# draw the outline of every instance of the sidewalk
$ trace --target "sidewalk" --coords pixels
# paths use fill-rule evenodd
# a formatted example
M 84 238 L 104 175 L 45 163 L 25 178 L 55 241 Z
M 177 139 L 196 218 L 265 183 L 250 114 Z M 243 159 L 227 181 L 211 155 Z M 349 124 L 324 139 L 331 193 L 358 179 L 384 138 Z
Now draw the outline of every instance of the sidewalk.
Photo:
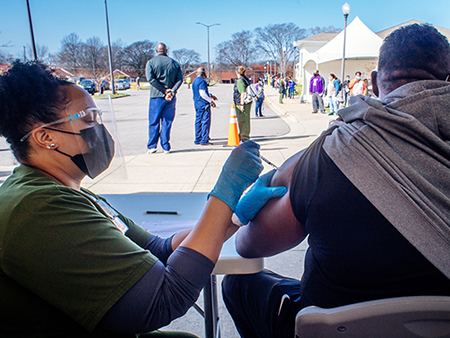
M 94 180 L 87 178 L 83 181 L 83 186 L 94 191 L 99 194 L 153 192 L 209 192 L 214 186 L 223 165 L 232 149 L 221 147 L 206 151 L 176 152 L 163 156 L 150 156 L 143 154 L 125 157 L 127 177 L 119 169 L 114 172 L 109 170 Z M 327 126 L 332 117 L 322 114 L 312 114 L 311 104 L 300 104 L 298 99 L 285 99 L 283 104 L 278 103 L 278 92 L 270 86 L 266 86 L 266 97 L 265 104 L 281 117 L 290 128 L 290 132 L 280 137 L 268 138 L 258 141 L 261 147 L 261 154 L 278 166 L 291 156 L 309 145 Z M 264 163 L 264 172 L 271 170 L 271 167 Z

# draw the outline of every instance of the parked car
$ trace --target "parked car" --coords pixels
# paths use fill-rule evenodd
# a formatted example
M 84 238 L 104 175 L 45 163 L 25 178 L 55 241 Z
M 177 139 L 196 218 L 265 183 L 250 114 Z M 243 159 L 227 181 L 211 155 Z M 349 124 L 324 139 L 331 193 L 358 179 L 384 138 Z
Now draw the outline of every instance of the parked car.
M 117 90 L 125 90 L 130 88 L 130 84 L 128 80 L 124 79 L 118 79 L 114 81 L 116 91 Z
M 109 90 L 110 88 L 110 83 L 104 80 L 101 83 L 101 88 L 104 90 Z
M 81 82 L 80 84 L 83 89 L 85 89 L 89 94 L 93 95 L 96 91 L 97 93 L 96 85 L 94 81 L 95 80 L 86 79 L 82 81 Z

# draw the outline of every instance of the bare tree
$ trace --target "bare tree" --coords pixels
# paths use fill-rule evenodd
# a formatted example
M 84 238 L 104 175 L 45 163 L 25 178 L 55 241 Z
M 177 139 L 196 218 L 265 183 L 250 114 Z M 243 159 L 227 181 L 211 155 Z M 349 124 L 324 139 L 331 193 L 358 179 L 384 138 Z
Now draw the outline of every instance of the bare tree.
M 11 54 L 5 53 L 7 52 L 0 51 L 0 64 L 7 64 L 12 63 L 13 59 L 14 61 L 14 56 Z M 0 44 L 0 48 L 4 48 L 11 47 L 10 43 L 12 42 L 10 40 L 9 42 Z M 2 33 L 0 30 L 0 34 Z
M 265 53 L 269 58 L 279 62 L 280 72 L 282 75 L 286 75 L 286 67 L 289 60 L 293 55 L 294 49 L 293 42 L 308 36 L 307 30 L 299 27 L 292 23 L 285 23 L 281 24 L 269 25 L 263 28 L 259 27 L 255 29 L 256 39 L 256 47 Z
M 11 47 L 10 43 L 12 42 L 10 40 L 9 42 L 0 44 L 0 47 Z M 0 30 L 0 35 L 2 33 Z
M 141 76 L 145 74 L 145 68 L 147 61 L 154 57 L 155 53 L 156 43 L 148 40 L 144 40 L 133 43 L 126 47 L 122 51 L 122 57 L 124 65 L 126 65 L 132 68 Z
M 113 68 L 116 68 L 120 69 L 125 65 L 123 60 L 123 56 L 124 42 L 120 39 L 118 39 L 112 43 L 111 48 L 111 49 Z
M 8 64 L 12 63 L 15 59 L 13 55 L 11 54 L 5 53 L 7 52 L 0 51 L 0 64 Z
M 95 36 L 87 39 L 86 43 L 83 44 L 82 53 L 82 63 L 84 70 L 87 74 L 92 73 L 92 78 L 96 79 L 100 77 L 105 74 L 108 68 L 107 48 L 102 42 L 99 37 Z
M 251 31 L 244 31 L 238 32 L 233 34 L 231 40 L 220 43 L 215 47 L 217 54 L 216 62 L 220 64 L 230 65 L 237 66 L 242 65 L 246 67 L 250 66 L 258 57 L 258 53 L 253 42 L 253 35 Z
M 315 26 L 317 27 L 311 28 L 309 30 L 310 35 L 315 35 L 321 33 L 338 33 L 342 31 L 342 29 L 341 28 L 337 28 L 333 26 L 323 27 Z
M 60 64 L 64 67 L 76 72 L 81 66 L 82 58 L 82 52 L 83 44 L 79 37 L 76 33 L 71 33 L 64 37 L 61 41 L 61 50 L 57 54 L 57 58 Z
M 48 47 L 44 45 L 37 44 L 36 46 L 36 50 L 37 56 L 36 54 L 37 59 L 43 62 L 48 62 L 51 57 Z M 32 47 L 29 45 L 28 45 L 26 50 L 26 54 L 28 59 L 31 60 L 34 58 L 32 51 Z
M 190 69 L 192 65 L 201 63 L 200 54 L 195 51 L 195 50 L 183 48 L 182 49 L 174 50 L 172 53 L 173 58 L 180 64 L 182 70 L 182 74 L 184 74 Z

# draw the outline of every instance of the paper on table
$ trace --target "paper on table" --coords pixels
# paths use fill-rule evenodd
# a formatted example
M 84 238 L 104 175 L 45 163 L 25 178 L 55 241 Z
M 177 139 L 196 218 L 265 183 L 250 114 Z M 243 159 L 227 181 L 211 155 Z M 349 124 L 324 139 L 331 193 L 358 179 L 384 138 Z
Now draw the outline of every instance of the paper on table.
M 191 228 L 195 226 L 198 220 L 180 220 L 178 221 L 145 221 L 141 223 L 141 227 L 153 234 L 163 238 L 167 238 L 180 231 Z

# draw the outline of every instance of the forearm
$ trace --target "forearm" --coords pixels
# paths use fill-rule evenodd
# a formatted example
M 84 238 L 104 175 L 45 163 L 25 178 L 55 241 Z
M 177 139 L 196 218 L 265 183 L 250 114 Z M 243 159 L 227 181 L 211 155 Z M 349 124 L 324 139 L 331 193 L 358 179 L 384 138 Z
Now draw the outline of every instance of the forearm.
M 98 326 L 111 331 L 129 333 L 138 333 L 152 331 L 168 324 L 174 319 L 184 315 L 197 299 L 201 290 L 211 274 L 214 264 L 208 259 L 195 251 L 185 248 L 179 248 L 169 259 L 166 268 L 159 261 L 115 304 L 111 308 L 102 319 Z
M 197 224 L 191 231 L 181 244 L 181 246 L 187 247 L 200 253 L 216 263 L 218 258 L 224 241 L 239 229 L 231 223 L 232 211 L 228 205 L 220 199 L 214 196 L 210 196 L 204 211 Z
M 177 82 L 172 89 L 172 91 L 176 94 L 179 88 L 182 84 L 183 81 L 181 80 Z
M 155 88 L 159 91 L 164 94 L 166 90 L 165 86 L 162 84 L 157 80 L 153 78 L 152 78 L 150 79 L 149 80 L 149 84 Z
M 199 93 L 201 97 L 202 98 L 209 103 L 212 101 L 212 98 L 207 94 L 205 90 L 199 90 Z
M 144 249 L 148 250 L 154 255 L 164 264 L 166 264 L 168 259 L 173 252 L 174 250 L 171 245 L 172 241 L 175 236 L 175 235 L 169 238 L 162 238 L 158 236 L 154 235 L 153 235 L 147 244 Z
M 181 85 L 182 85 L 183 81 L 183 77 L 181 69 L 179 67 L 179 70 L 177 74 L 176 82 L 172 89 L 173 92 L 176 93 Z
M 240 93 L 240 104 L 243 105 L 244 105 L 244 99 L 246 94 L 247 93 L 244 92 Z

